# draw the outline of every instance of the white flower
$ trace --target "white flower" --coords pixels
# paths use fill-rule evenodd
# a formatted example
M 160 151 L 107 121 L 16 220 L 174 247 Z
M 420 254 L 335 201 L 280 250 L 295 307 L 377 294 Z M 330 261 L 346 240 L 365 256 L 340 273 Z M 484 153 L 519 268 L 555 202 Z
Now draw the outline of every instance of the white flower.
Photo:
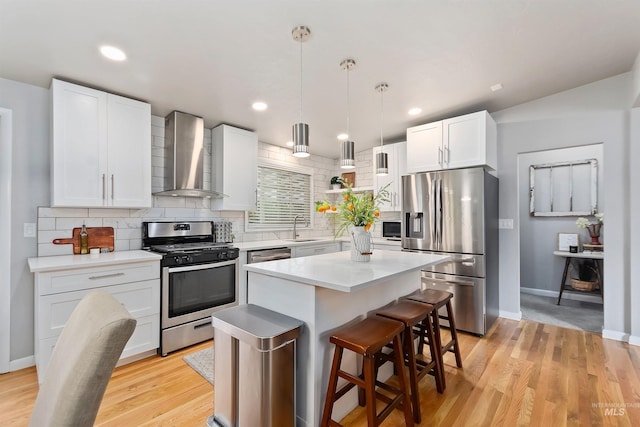
M 604 214 L 602 213 L 596 213 L 595 216 L 599 223 L 604 223 Z
M 590 223 L 589 222 L 586 218 L 582 217 L 579 217 L 576 221 L 576 226 L 579 228 L 587 228 Z

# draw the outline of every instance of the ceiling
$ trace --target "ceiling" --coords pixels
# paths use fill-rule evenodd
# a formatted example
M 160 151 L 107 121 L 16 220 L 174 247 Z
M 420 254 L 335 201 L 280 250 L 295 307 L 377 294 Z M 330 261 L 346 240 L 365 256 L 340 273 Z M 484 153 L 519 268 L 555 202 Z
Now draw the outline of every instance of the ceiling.
M 0 0 L 0 77 L 49 88 L 53 76 L 151 102 L 153 115 L 164 116 L 175 109 L 204 117 L 206 128 L 225 123 L 256 131 L 261 141 L 283 146 L 291 137 L 291 126 L 300 119 L 300 65 L 302 61 L 302 121 L 310 123 L 310 153 L 333 158 L 340 156 L 337 134 L 347 130 L 347 74 L 339 65 L 345 58 L 353 58 L 357 65 L 350 72 L 350 133 L 358 152 L 380 143 L 381 128 L 385 143 L 404 139 L 406 127 L 483 109 L 495 111 L 631 70 L 640 48 L 640 0 L 384 0 L 215 0 Z M 97 48 L 105 43 L 121 47 L 129 57 L 123 62 L 112 62 L 102 57 Z M 292 28 L 303 24 L 311 29 L 311 38 L 302 45 L 291 38 Z M 390 85 L 383 102 L 374 88 L 381 81 Z M 270 105 L 265 112 L 254 112 L 250 105 L 259 99 Z M 412 107 L 422 107 L 422 113 L 411 117 L 406 112 Z M 489 86 L 501 83 L 503 90 L 492 92 Z

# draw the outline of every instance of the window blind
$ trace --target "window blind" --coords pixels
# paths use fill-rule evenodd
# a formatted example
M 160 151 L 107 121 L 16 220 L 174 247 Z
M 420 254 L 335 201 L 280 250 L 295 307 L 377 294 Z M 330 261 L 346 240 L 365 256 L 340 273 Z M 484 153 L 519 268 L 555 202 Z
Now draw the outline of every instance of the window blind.
M 311 213 L 311 176 L 303 173 L 263 166 L 258 166 L 257 200 L 257 210 L 248 213 L 248 224 L 250 228 L 277 228 L 281 226 L 290 226 L 295 216 L 300 215 L 308 219 Z

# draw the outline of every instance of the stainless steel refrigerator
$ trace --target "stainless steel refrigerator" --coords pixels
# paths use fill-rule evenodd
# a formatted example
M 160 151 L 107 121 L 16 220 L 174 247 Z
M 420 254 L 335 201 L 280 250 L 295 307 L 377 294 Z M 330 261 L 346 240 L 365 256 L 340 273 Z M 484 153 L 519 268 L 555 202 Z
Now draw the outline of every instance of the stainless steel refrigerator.
M 452 301 L 457 329 L 484 336 L 498 315 L 498 179 L 481 168 L 476 168 L 420 173 L 402 177 L 403 204 L 402 217 L 402 246 L 404 251 L 417 251 L 450 255 L 452 259 L 422 271 L 422 287 L 448 291 L 454 294 Z

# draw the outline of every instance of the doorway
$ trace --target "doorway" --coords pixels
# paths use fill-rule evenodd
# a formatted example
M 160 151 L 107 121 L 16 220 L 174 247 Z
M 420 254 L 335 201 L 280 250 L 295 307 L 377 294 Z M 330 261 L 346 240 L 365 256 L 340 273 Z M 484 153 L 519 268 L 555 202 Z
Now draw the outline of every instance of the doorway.
M 601 333 L 604 322 L 603 299 L 601 293 L 569 290 L 565 287 L 559 305 L 557 304 L 566 258 L 557 253 L 567 236 L 578 236 L 578 251 L 583 251 L 583 243 L 590 243 L 586 231 L 576 226 L 577 217 L 585 217 L 592 222 L 596 221 L 594 217 L 582 212 L 571 213 L 577 203 L 569 201 L 563 209 L 559 208 L 566 201 L 557 199 L 565 195 L 589 194 L 594 186 L 596 211 L 604 213 L 603 178 L 603 143 L 524 153 L 518 154 L 518 212 L 520 240 L 520 309 L 523 319 L 570 328 L 586 330 Z M 588 175 L 582 176 L 575 170 L 554 171 L 548 171 L 546 167 L 551 165 L 582 162 L 586 160 L 595 161 L 597 168 Z M 541 208 L 530 200 L 536 187 L 544 187 L 542 193 L 551 205 Z M 576 275 L 582 260 L 571 259 L 566 284 L 570 283 L 570 278 Z M 537 171 L 543 171 L 542 179 L 535 180 Z M 535 185 L 531 184 L 533 174 Z M 577 175 L 578 179 L 569 180 Z

